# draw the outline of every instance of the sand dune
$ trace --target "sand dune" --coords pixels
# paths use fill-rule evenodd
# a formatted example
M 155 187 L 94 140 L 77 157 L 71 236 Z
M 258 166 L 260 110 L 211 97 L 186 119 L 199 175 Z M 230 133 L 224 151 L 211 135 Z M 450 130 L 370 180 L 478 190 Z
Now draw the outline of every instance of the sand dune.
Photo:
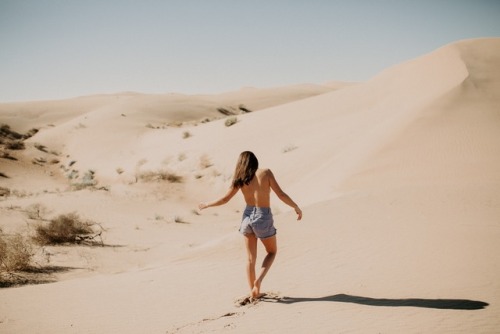
M 231 331 L 238 333 L 334 333 L 341 332 L 372 333 L 495 333 L 500 327 L 500 251 L 500 139 L 500 38 L 461 41 L 388 69 L 366 83 L 317 86 L 303 85 L 267 90 L 247 89 L 217 96 L 204 96 L 123 94 L 0 106 L 0 121 L 22 133 L 39 126 L 40 132 L 26 140 L 27 150 L 14 152 L 18 160 L 0 159 L 0 171 L 11 177 L 1 180 L 1 186 L 28 192 L 8 195 L 0 201 L 0 226 L 7 233 L 26 230 L 25 208 L 40 202 L 55 214 L 74 210 L 106 227 L 105 247 L 48 247 L 52 266 L 68 269 L 51 276 L 58 282 L 0 290 L 0 331 L 8 333 L 81 333 L 195 333 Z M 198 213 L 194 209 L 199 201 L 218 196 L 226 190 L 238 154 L 244 150 L 254 150 L 262 166 L 271 168 L 284 188 L 304 209 L 304 220 L 297 223 L 289 209 L 273 197 L 273 209 L 278 230 L 279 255 L 262 288 L 270 295 L 259 303 L 238 307 L 233 302 L 246 292 L 243 243 L 237 231 L 242 203 L 240 195 L 226 206 Z M 227 127 L 217 108 L 236 110 L 242 105 L 256 112 L 237 114 L 237 123 Z M 144 174 L 164 172 L 180 176 L 181 183 L 153 182 L 141 178 Z M 81 182 L 89 169 L 93 171 L 95 185 L 76 192 L 69 184 Z M 31 159 L 57 157 L 59 163 L 32 165 Z M 49 152 L 34 148 L 43 144 Z

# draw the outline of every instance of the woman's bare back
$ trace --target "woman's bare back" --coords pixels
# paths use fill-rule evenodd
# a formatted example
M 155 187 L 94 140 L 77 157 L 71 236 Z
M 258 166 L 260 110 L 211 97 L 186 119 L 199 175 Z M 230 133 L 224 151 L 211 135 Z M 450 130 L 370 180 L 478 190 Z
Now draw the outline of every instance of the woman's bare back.
M 269 169 L 258 169 L 256 172 L 254 177 L 248 185 L 244 185 L 241 189 L 245 199 L 245 201 L 248 206 L 261 207 L 267 208 L 270 207 L 270 196 L 271 184 L 270 179 L 272 178 L 272 174 Z

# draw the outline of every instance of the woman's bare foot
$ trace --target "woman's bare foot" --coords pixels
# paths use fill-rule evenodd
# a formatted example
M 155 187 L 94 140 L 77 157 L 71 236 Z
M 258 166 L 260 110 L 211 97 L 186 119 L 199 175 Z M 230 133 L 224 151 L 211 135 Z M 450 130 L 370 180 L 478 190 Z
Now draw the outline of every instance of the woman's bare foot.
M 254 283 L 254 285 L 251 292 L 251 296 L 253 299 L 257 299 L 265 295 L 265 294 L 260 292 L 260 288 L 261 282 L 260 283 L 257 279 Z

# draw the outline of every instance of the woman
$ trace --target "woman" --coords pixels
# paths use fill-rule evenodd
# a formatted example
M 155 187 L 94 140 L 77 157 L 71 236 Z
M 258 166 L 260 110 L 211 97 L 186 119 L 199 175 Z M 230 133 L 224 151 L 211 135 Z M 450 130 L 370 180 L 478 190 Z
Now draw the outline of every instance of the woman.
M 221 198 L 211 202 L 198 204 L 201 211 L 206 208 L 226 204 L 240 189 L 244 197 L 246 203 L 246 207 L 243 214 L 241 225 L 239 231 L 245 236 L 245 244 L 248 256 L 247 271 L 248 282 L 250 287 L 252 298 L 258 298 L 262 296 L 260 292 L 261 283 L 271 266 L 275 258 L 277 250 L 276 234 L 276 230 L 273 224 L 273 218 L 270 207 L 270 190 L 272 189 L 281 201 L 294 208 L 299 221 L 302 217 L 302 211 L 298 206 L 279 186 L 271 170 L 258 168 L 258 160 L 252 152 L 246 151 L 240 154 L 235 170 L 231 186 L 227 193 Z M 260 239 L 266 250 L 267 254 L 262 264 L 261 270 L 256 278 L 255 265 L 257 254 L 257 239 Z

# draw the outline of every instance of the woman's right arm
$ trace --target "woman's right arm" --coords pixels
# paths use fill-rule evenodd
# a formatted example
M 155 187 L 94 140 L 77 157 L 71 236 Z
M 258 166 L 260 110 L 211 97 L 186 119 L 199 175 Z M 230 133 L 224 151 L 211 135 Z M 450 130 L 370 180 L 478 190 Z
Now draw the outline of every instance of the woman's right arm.
M 217 200 L 210 202 L 203 202 L 198 205 L 199 209 L 202 210 L 209 207 L 217 206 L 225 204 L 238 192 L 238 188 L 236 188 L 232 186 L 223 197 Z
M 294 209 L 297 214 L 297 220 L 301 220 L 302 216 L 302 212 L 298 205 L 290 198 L 290 196 L 283 191 L 276 180 L 271 170 L 268 170 L 269 180 L 271 189 L 272 189 L 281 201 L 290 206 Z

